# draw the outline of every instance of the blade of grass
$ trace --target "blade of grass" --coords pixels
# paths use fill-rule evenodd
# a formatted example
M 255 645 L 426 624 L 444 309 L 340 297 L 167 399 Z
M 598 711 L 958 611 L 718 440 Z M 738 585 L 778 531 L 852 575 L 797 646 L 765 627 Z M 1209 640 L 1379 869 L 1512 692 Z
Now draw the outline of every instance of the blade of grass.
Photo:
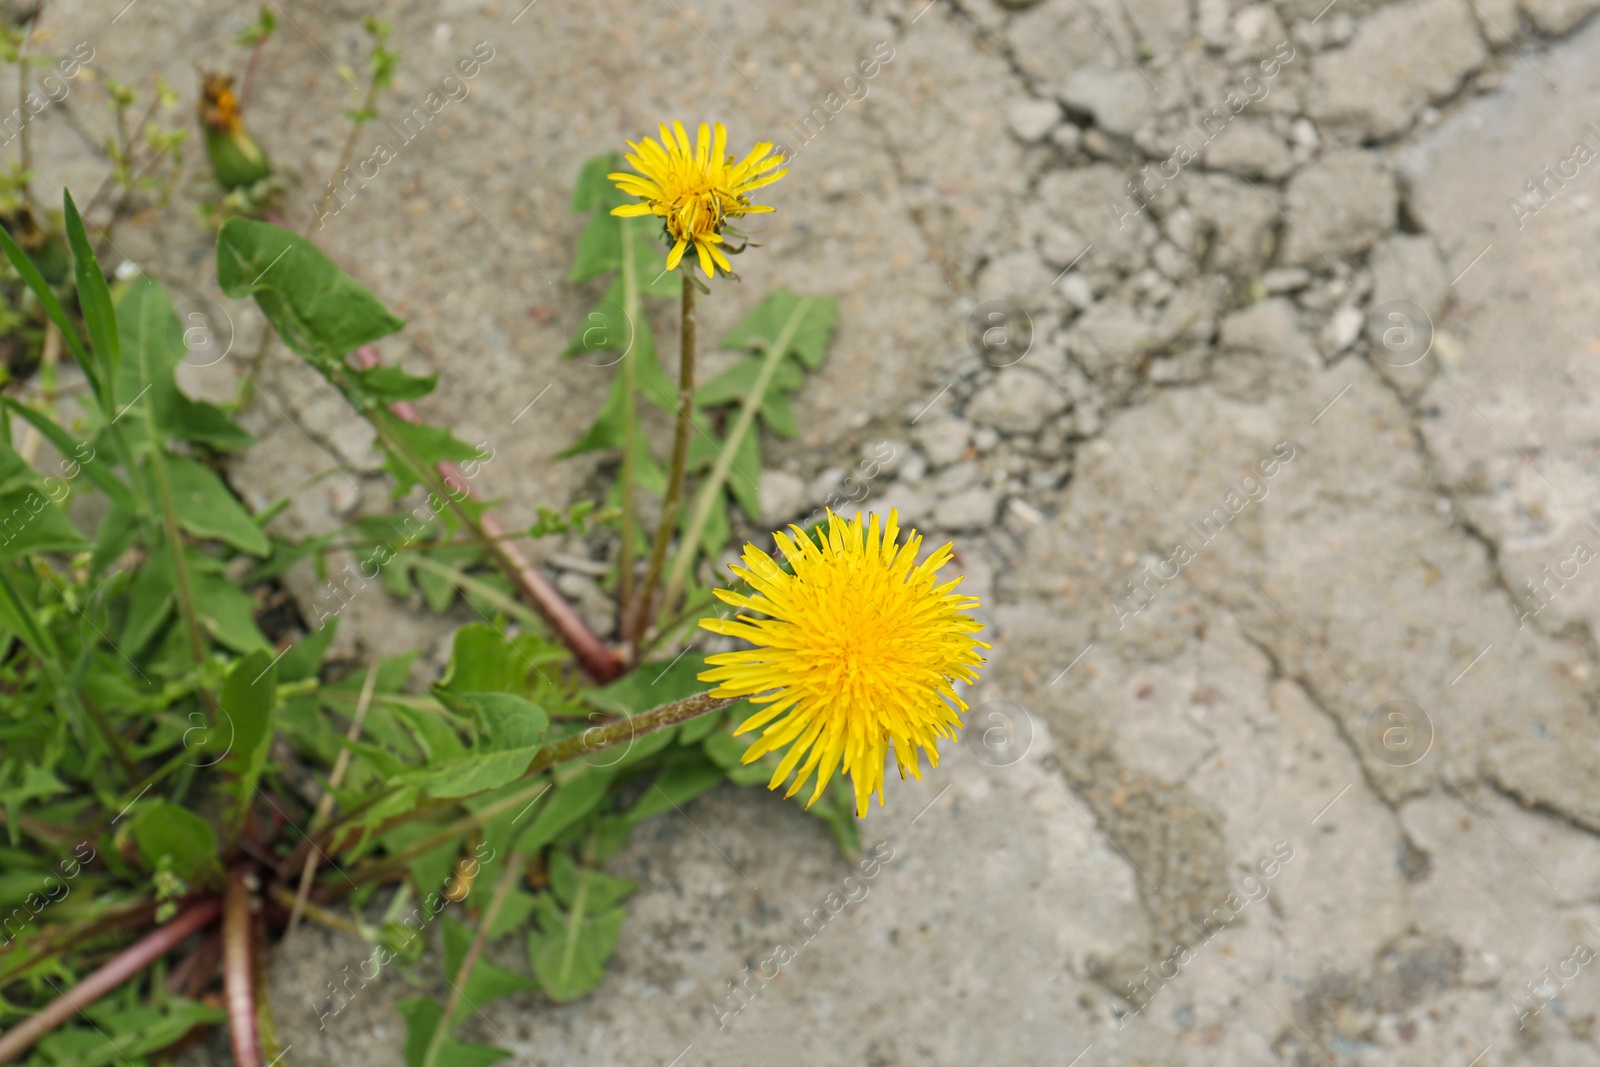
M 164 543 L 172 554 L 176 587 L 175 595 L 188 639 L 191 654 L 197 666 L 205 661 L 207 647 L 195 602 L 183 537 L 179 529 L 175 502 L 165 463 L 165 448 L 150 401 L 146 399 L 145 423 L 149 440 L 149 460 L 160 504 Z M 160 320 L 161 308 L 156 300 L 144 300 L 141 305 L 141 336 L 146 339 L 164 336 L 163 324 Z M 146 344 L 139 345 L 139 367 L 142 381 L 153 381 Z
M 637 358 L 633 337 L 638 319 L 640 298 L 635 259 L 632 252 L 632 219 L 621 217 L 618 221 L 622 268 L 621 272 L 624 320 L 630 333 L 628 347 L 623 356 L 624 398 L 623 411 L 624 427 L 619 490 L 622 498 L 618 582 L 617 631 L 626 637 L 631 616 L 634 592 L 634 544 L 636 519 L 635 484 L 635 455 L 638 427 L 636 406 Z
M 320 799 L 309 829 L 314 833 L 320 830 L 332 812 L 335 801 L 334 793 L 342 782 L 352 756 L 349 748 L 342 748 L 338 754 L 328 780 L 328 785 Z M 305 909 L 320 854 L 311 849 L 306 855 L 293 905 L 283 939 L 285 944 L 293 938 Z M 346 734 L 346 740 L 355 741 L 359 737 L 375 690 L 379 661 L 374 659 L 366 673 L 353 717 Z
M 490 900 L 480 918 L 474 938 L 451 983 L 451 992 L 421 1063 L 421 1067 L 436 1067 L 438 1057 L 447 1039 L 466 986 L 487 942 L 489 933 L 494 925 L 505 902 L 527 863 L 528 856 L 514 852 L 507 855 L 505 868 L 495 885 Z

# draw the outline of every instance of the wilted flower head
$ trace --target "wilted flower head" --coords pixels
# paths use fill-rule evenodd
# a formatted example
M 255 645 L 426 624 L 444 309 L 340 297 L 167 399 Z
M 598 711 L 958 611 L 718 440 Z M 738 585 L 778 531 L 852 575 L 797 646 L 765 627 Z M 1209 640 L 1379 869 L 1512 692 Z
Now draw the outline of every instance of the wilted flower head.
M 665 266 L 675 270 L 691 243 L 696 248 L 700 266 L 709 279 L 717 269 L 731 273 L 722 235 L 729 220 L 748 214 L 770 212 L 773 207 L 753 204 L 748 194 L 785 176 L 782 156 L 772 155 L 772 143 L 758 143 L 742 161 L 726 154 L 727 132 L 721 123 L 699 125 L 697 139 L 692 147 L 683 123 L 674 121 L 670 127 L 660 124 L 660 142 L 648 137 L 628 144 L 633 151 L 625 157 L 638 173 L 617 172 L 607 175 L 623 192 L 640 198 L 640 203 L 617 206 L 611 214 L 626 217 L 653 215 L 663 218 L 667 236 L 674 242 Z
M 208 156 L 216 181 L 227 190 L 252 185 L 271 174 L 270 161 L 263 150 L 243 125 L 241 107 L 233 89 L 233 79 L 228 75 L 214 73 L 204 75 L 198 110 Z

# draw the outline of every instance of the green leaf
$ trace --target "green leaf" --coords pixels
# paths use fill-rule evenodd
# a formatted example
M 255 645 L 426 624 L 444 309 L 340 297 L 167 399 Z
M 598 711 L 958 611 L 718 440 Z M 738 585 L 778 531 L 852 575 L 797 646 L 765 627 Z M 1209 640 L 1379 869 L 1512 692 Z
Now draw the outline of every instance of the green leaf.
M 459 440 L 446 428 L 424 424 L 415 424 L 399 418 L 384 408 L 371 410 L 369 417 L 379 428 L 397 441 L 401 451 L 387 450 L 386 468 L 396 482 L 391 494 L 397 498 L 405 494 L 441 462 L 463 462 L 484 459 L 483 454 L 475 447 Z
M 552 841 L 565 830 L 597 809 L 605 798 L 613 775 L 611 767 L 594 767 L 586 769 L 556 788 L 533 821 L 519 839 L 514 850 L 521 853 L 531 853 Z
M 175 997 L 163 997 L 160 1005 L 119 1008 L 105 1004 L 89 1008 L 86 1015 L 94 1026 L 60 1030 L 41 1040 L 37 1048 L 43 1059 L 36 1057 L 28 1062 L 36 1067 L 123 1067 L 130 1063 L 145 1063 L 144 1057 L 169 1047 L 194 1029 L 226 1021 L 226 1010 Z
M 610 710 L 620 707 L 636 715 L 709 689 L 710 685 L 699 681 L 696 675 L 707 670 L 702 654 L 690 651 L 669 662 L 644 663 L 615 681 L 594 690 L 593 695 L 600 707 Z
M 794 314 L 802 315 L 784 354 L 794 353 L 809 368 L 816 369 L 824 357 L 837 315 L 837 303 L 829 298 L 801 298 L 784 287 L 773 292 L 741 321 L 722 341 L 724 347 L 741 350 L 762 351 L 776 343 Z
M 666 257 L 670 248 L 661 240 L 661 227 L 647 228 L 648 219 L 626 219 L 632 228 L 631 245 L 635 275 L 638 280 L 642 295 L 659 298 L 680 297 L 682 281 L 680 273 L 666 270 Z
M 132 546 L 139 533 L 139 526 L 136 516 L 114 503 L 109 502 L 94 538 L 93 553 L 89 566 L 91 575 L 100 575 Z
M 345 372 L 362 391 L 375 402 L 386 404 L 397 401 L 412 400 L 429 394 L 436 388 L 437 374 L 423 377 L 413 376 L 392 365 L 380 364 L 367 368 L 347 368 Z
M 406 726 L 429 764 L 436 764 L 460 758 L 466 754 L 466 749 L 455 728 L 442 714 L 407 706 L 396 706 L 395 715 Z
M 0 495 L 7 494 L 20 490 L 33 489 L 39 481 L 37 474 L 3 436 L 0 436 Z
M 639 393 L 665 413 L 675 414 L 677 403 L 677 383 L 661 365 L 648 321 L 642 318 L 635 326 L 633 345 L 633 354 L 635 361 L 636 386 Z
M 507 894 L 495 923 L 490 927 L 490 939 L 497 939 L 525 925 L 535 906 L 536 899 L 534 895 L 518 888 L 513 888 Z
M 718 406 L 742 400 L 755 384 L 763 361 L 759 357 L 742 360 L 699 387 L 696 393 L 697 404 L 702 407 Z M 786 359 L 778 365 L 768 389 L 769 395 L 773 389 L 792 391 L 803 383 L 804 373 L 799 366 Z
M 238 660 L 222 686 L 219 702 L 219 714 L 224 715 L 231 726 L 232 738 L 227 768 L 235 777 L 235 826 L 242 818 L 264 770 L 273 735 L 277 677 L 272 655 L 267 650 L 257 650 Z
M 677 727 L 671 727 L 633 738 L 630 743 L 621 747 L 621 755 L 615 755 L 616 749 L 599 754 L 594 758 L 597 764 L 610 760 L 609 767 L 614 770 L 620 770 L 646 762 L 662 750 L 670 746 L 677 738 Z
M 128 398 L 122 418 L 139 411 L 138 417 L 152 417 L 161 437 L 168 440 L 187 440 L 227 451 L 248 446 L 254 439 L 237 426 L 228 415 L 214 405 L 189 399 L 179 389 L 175 379 L 176 367 L 186 354 L 181 326 L 164 287 L 143 275 L 131 281 L 122 292 L 116 305 L 122 345 L 133 357 L 124 363 L 117 381 L 117 394 Z
M 596 913 L 586 908 L 582 900 L 569 912 L 564 912 L 550 896 L 540 897 L 534 912 L 537 925 L 529 934 L 529 962 L 548 996 L 562 1002 L 573 1000 L 594 988 L 604 976 L 605 963 L 613 952 L 626 912 L 626 908 L 618 907 Z
M 570 282 L 580 283 L 620 269 L 621 263 L 620 218 L 611 216 L 608 208 L 602 208 L 591 216 L 579 238 L 570 275 Z
M 156 871 L 163 857 L 170 857 L 171 872 L 189 882 L 219 885 L 222 879 L 218 842 L 212 827 L 203 817 L 181 806 L 162 799 L 146 801 L 133 824 L 132 833 L 146 871 Z
M 225 223 L 218 234 L 218 286 L 232 298 L 254 297 L 266 316 L 292 350 L 330 370 L 352 350 L 393 333 L 405 324 L 311 243 L 277 226 L 242 218 L 234 218 Z
M 379 745 L 350 739 L 341 736 L 337 739 L 339 745 L 369 763 L 378 776 L 386 780 L 393 780 L 412 772 L 413 768 L 391 752 Z
M 721 713 L 709 713 L 687 721 L 678 728 L 678 740 L 681 745 L 690 746 L 699 744 L 721 724 L 723 717 Z
M 626 818 L 632 822 L 637 822 L 656 814 L 679 808 L 723 781 L 726 776 L 722 768 L 707 758 L 695 755 L 670 764 L 658 774 L 652 784 L 628 812 Z
M 626 406 L 628 402 L 626 383 L 623 374 L 615 374 L 612 380 L 605 403 L 595 421 L 576 443 L 556 455 L 561 459 L 596 451 L 621 447 L 624 441 Z
M 246 653 L 261 649 L 270 649 L 270 644 L 255 622 L 254 615 L 258 605 L 252 597 L 231 581 L 219 575 L 194 571 L 191 566 L 191 583 L 197 612 L 204 627 L 216 641 L 235 652 Z
M 591 912 L 603 911 L 619 903 L 638 888 L 639 882 L 607 874 L 596 869 L 579 866 L 567 849 L 561 848 L 551 851 L 548 869 L 551 888 L 561 903 L 570 909 L 582 894 L 587 909 Z
M 137 656 L 154 637 L 173 610 L 175 578 L 171 553 L 154 544 L 143 566 L 137 569 L 129 590 L 129 607 L 118 644 L 128 656 Z
M 622 170 L 624 163 L 621 155 L 615 152 L 609 152 L 591 157 L 582 164 L 574 189 L 572 201 L 573 214 L 582 214 L 599 209 L 607 213 L 613 207 L 625 202 L 626 198 L 606 176 L 610 173 Z
M 435 688 L 455 694 L 476 693 L 508 693 L 524 697 L 531 696 L 535 689 L 535 675 L 539 665 L 559 662 L 565 659 L 565 653 L 547 644 L 532 634 L 505 635 L 488 623 L 472 623 L 457 630 L 453 639 L 451 660 L 444 676 Z
M 484 731 L 484 751 L 514 751 L 520 749 L 536 749 L 542 744 L 548 729 L 548 718 L 543 708 L 521 697 L 505 693 L 468 693 L 459 698 L 476 716 Z
M 81 217 L 69 191 L 63 191 L 64 225 L 73 256 L 79 304 L 90 337 L 100 379 L 106 383 L 116 382 L 121 360 L 119 338 L 108 285 L 89 244 Z
M 727 495 L 719 492 L 713 502 L 710 515 L 702 533 L 700 550 L 703 555 L 714 559 L 721 554 L 731 535 L 731 529 L 728 517 Z
M 727 487 L 746 515 L 753 520 L 757 520 L 761 513 L 759 482 L 762 463 L 760 454 L 759 435 L 752 431 L 744 435 L 740 442 L 728 474 Z
M 14 559 L 29 553 L 40 552 L 74 553 L 89 548 L 89 542 L 72 524 L 69 519 L 38 490 L 28 489 L 0 496 L 0 559 Z
M 816 803 L 806 809 L 812 816 L 821 819 L 828 828 L 842 856 L 852 863 L 859 857 L 860 849 L 859 823 L 855 813 L 855 801 L 852 789 L 843 778 L 836 778 Z M 803 792 L 794 798 L 794 802 L 801 803 L 807 794 Z
M 537 990 L 540 984 L 532 978 L 495 965 L 480 957 L 461 991 L 462 995 L 452 1025 L 457 1025 L 483 1005 L 512 994 Z M 451 918 L 446 918 L 443 923 L 444 967 L 452 982 L 456 981 L 462 962 L 470 948 L 476 932 Z
M 500 787 L 521 777 L 532 761 L 536 747 L 467 756 L 403 776 L 399 781 L 409 784 L 417 784 L 426 795 L 440 798 L 458 798 Z
M 179 527 L 198 537 L 217 539 L 239 550 L 261 557 L 269 555 L 272 547 L 265 535 L 217 474 L 205 465 L 185 457 L 170 455 L 164 459 Z
M 337 630 L 337 615 L 323 626 L 306 635 L 283 655 L 279 662 L 277 672 L 284 683 L 292 683 L 317 677 L 320 673 L 323 663 Z
M 107 418 L 111 417 L 109 398 L 105 391 L 107 386 L 52 290 L 32 261 L 5 229 L 0 226 L 0 247 L 30 290 L 35 294 L 49 317 L 56 325 L 74 357 L 88 380 L 91 388 Z
M 448 841 L 424 852 L 412 860 L 408 868 L 420 901 L 443 887 L 455 868 L 455 862 L 462 849 L 461 841 Z M 396 852 L 415 844 L 443 828 L 437 824 L 413 823 L 395 828 L 382 835 L 381 842 L 386 849 Z M 428 914 L 428 922 L 434 916 Z M 412 804 L 417 800 L 413 795 Z
M 612 283 L 603 300 L 592 308 L 578 323 L 571 339 L 562 354 L 566 356 L 591 356 L 589 362 L 598 368 L 621 363 L 619 358 L 607 358 L 596 355 L 602 352 L 625 353 L 635 342 L 634 329 L 627 319 L 622 307 L 622 284 L 620 278 Z
M 718 731 L 709 735 L 702 744 L 702 749 L 723 771 L 728 780 L 737 785 L 747 786 L 765 783 L 772 778 L 773 768 L 760 762 L 744 763 L 743 758 L 749 746 L 747 740 L 737 737 L 726 731 Z
M 423 1067 L 423 1062 L 443 1015 L 443 1008 L 437 1001 L 424 997 L 416 997 L 399 1002 L 396 1007 L 406 1024 L 407 1035 L 403 1053 L 406 1067 Z M 496 1047 L 458 1042 L 454 1038 L 446 1037 L 441 1046 L 433 1067 L 485 1067 L 513 1057 L 514 1053 Z
M 31 424 L 65 457 L 72 457 L 79 465 L 78 469 L 119 506 L 130 513 L 137 510 L 133 495 L 128 487 L 111 472 L 108 464 L 99 461 L 97 450 L 87 442 L 77 440 L 42 413 L 9 397 L 0 397 L 0 404 L 7 410 L 15 413 Z
M 761 418 L 768 429 L 779 436 L 792 439 L 798 435 L 799 429 L 792 407 L 788 393 L 775 389 L 769 389 L 763 397 L 760 412 Z

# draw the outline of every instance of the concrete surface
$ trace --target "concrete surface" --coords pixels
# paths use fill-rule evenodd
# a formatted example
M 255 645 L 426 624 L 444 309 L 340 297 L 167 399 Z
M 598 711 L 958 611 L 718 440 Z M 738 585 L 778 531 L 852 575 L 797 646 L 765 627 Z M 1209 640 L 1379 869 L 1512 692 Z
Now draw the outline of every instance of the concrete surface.
M 530 1064 L 707 1064 L 1596 1064 L 1600 727 L 1595 718 L 1600 535 L 1595 308 L 1600 37 L 1590 0 L 1293 0 L 1239 6 L 1226 0 L 872 0 L 811 5 L 442 0 L 393 10 L 403 75 L 387 113 L 404 113 L 479 40 L 496 49 L 464 100 L 450 103 L 316 238 L 411 323 L 384 355 L 443 377 L 428 413 L 498 450 L 482 479 L 512 522 L 596 487 L 596 462 L 549 460 L 593 417 L 609 372 L 554 356 L 591 295 L 562 280 L 579 224 L 565 204 L 578 163 L 671 115 L 724 120 L 736 142 L 770 137 L 800 148 L 741 273 L 705 303 L 703 336 L 715 336 L 776 283 L 840 299 L 839 331 L 825 367 L 797 397 L 801 440 L 774 443 L 768 510 L 810 511 L 867 450 L 897 449 L 870 502 L 953 538 L 996 642 L 966 741 L 924 782 L 893 787 L 862 833 L 893 853 L 855 901 L 735 1015 L 728 992 L 851 874 L 815 823 L 771 796 L 725 788 L 642 829 L 615 868 L 643 882 L 604 986 L 565 1008 L 528 996 L 492 1004 L 466 1028 Z M 338 463 L 282 520 L 290 532 L 316 532 L 384 494 L 369 444 L 311 377 L 278 352 L 252 421 L 262 441 L 233 471 L 244 495 L 261 504 Z M 362 4 L 292 2 L 266 58 L 253 123 L 300 184 L 287 211 L 297 223 L 337 154 L 351 94 L 334 65 L 360 62 Z M 394 976 L 318 1028 L 328 985 L 361 956 L 357 943 L 313 932 L 278 960 L 272 994 L 292 1063 L 396 1064 L 404 1030 L 391 1004 L 415 990 Z M 98 0 L 50 15 L 55 41 L 93 40 L 101 69 L 134 84 L 159 71 L 189 92 L 193 62 L 213 63 L 254 6 L 165 0 Z M 123 230 L 117 248 L 201 299 L 217 299 L 204 232 L 172 210 Z M 376 592 L 350 609 L 341 655 L 438 644 L 454 623 L 399 609 Z M 96 179 L 82 157 L 73 122 L 40 123 L 40 169 L 81 186 Z M 62 107 L 85 132 L 104 134 L 94 86 Z M 1032 347 L 975 350 L 969 338 L 994 325 L 1020 339 L 1023 309 Z M 792 127 L 836 92 L 847 101 L 805 145 Z M 198 392 L 224 391 L 242 365 L 238 353 L 189 381 Z M 843 82 L 881 41 L 894 55 L 868 83 Z M 247 309 L 232 309 L 246 354 L 260 328 Z M 602 540 L 536 548 L 603 556 Z

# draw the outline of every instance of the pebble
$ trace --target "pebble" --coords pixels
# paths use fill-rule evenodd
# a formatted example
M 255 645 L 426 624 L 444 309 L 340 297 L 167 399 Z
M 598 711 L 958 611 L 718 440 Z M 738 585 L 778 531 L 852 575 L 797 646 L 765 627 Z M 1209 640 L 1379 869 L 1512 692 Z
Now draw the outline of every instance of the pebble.
M 1347 304 L 1338 308 L 1323 327 L 1319 337 L 1319 345 L 1325 357 L 1330 358 L 1348 349 L 1360 335 L 1364 318 L 1360 308 Z
M 807 496 L 805 482 L 796 475 L 784 470 L 764 469 L 761 474 L 759 482 L 759 492 L 761 503 L 760 521 L 764 526 L 775 527 L 799 514 L 804 510 Z
M 1263 273 L 1261 277 L 1263 286 L 1267 293 L 1273 295 L 1297 291 L 1306 287 L 1311 282 L 1311 273 L 1304 268 L 1292 267 L 1271 269 Z
M 1328 257 L 1337 260 L 1363 251 L 1393 228 L 1397 214 L 1398 196 L 1392 173 L 1376 153 L 1354 148 L 1325 155 L 1316 163 L 1295 174 L 1287 185 L 1285 213 L 1291 227 L 1284 239 L 1283 258 L 1291 265 L 1302 265 L 1315 270 L 1326 270 Z
M 927 473 L 928 467 L 928 461 L 923 453 L 914 449 L 910 449 L 898 473 L 900 481 L 908 485 L 914 485 L 920 483 Z
M 590 576 L 565 570 L 557 576 L 555 582 L 556 588 L 573 603 L 579 614 L 594 632 L 602 637 L 610 634 L 614 626 L 615 606 L 611 599 Z
M 842 496 L 845 488 L 843 483 L 847 472 L 837 466 L 824 469 L 809 484 L 806 493 L 808 501 L 820 505 L 827 501 L 830 496 Z
M 897 482 L 873 498 L 872 507 L 875 512 L 885 515 L 892 510 L 897 512 L 897 520 L 903 526 L 926 522 L 933 511 L 932 497 L 916 488 Z
M 1148 116 L 1151 110 L 1150 89 L 1141 72 L 1127 67 L 1110 67 L 1091 64 L 1079 67 L 1070 74 L 1060 90 L 1060 98 L 1068 107 L 1090 114 L 1100 128 L 1113 135 L 1128 138 Z
M 1053 221 L 1046 221 L 1040 225 L 1037 235 L 1037 245 L 1041 257 L 1057 269 L 1065 268 L 1081 258 L 1089 244 L 1079 233 L 1067 225 Z
M 1067 398 L 1044 377 L 1023 365 L 1003 369 L 991 383 L 979 391 L 968 406 L 966 414 L 975 423 L 1009 434 L 1034 434 L 1069 405 Z
M 1037 142 L 1046 136 L 1061 122 L 1062 114 L 1059 105 L 1053 100 L 1026 98 L 1015 102 L 1008 108 L 1007 115 L 1008 124 L 1013 134 L 1026 143 Z
M 931 479 L 926 487 L 936 497 L 944 498 L 967 489 L 978 480 L 978 469 L 975 464 L 968 462 L 949 467 L 940 472 Z
M 962 458 L 970 441 L 971 427 L 962 419 L 948 415 L 926 416 L 911 428 L 913 436 L 932 467 L 937 468 L 947 466 Z
M 933 515 L 933 523 L 940 528 L 953 531 L 966 531 L 982 529 L 993 523 L 999 503 L 998 495 L 989 489 L 976 486 L 942 499 L 935 508 Z
M 1063 123 L 1054 128 L 1051 134 L 1051 140 L 1066 152 L 1071 153 L 1077 152 L 1082 147 L 1082 129 L 1076 125 L 1071 123 Z
M 1094 304 L 1095 295 L 1091 282 L 1081 274 L 1074 272 L 1066 275 L 1057 285 L 1063 296 L 1071 306 L 1081 311 L 1086 310 Z

